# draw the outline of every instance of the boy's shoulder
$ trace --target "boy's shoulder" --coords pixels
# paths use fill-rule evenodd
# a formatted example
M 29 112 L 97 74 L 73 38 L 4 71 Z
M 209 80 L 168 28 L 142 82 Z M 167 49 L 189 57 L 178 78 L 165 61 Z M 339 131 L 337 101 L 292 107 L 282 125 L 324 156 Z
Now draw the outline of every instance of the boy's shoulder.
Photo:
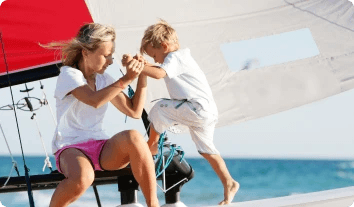
M 190 49 L 188 48 L 182 48 L 184 49 L 179 49 L 173 52 L 170 52 L 169 55 L 178 57 L 189 56 L 191 55 Z
M 174 61 L 176 61 L 180 63 L 185 63 L 189 62 L 194 59 L 193 58 L 191 55 L 190 49 L 189 48 L 185 48 L 183 49 L 179 49 L 173 52 L 171 52 L 166 56 L 165 61 L 167 60 L 167 62 Z

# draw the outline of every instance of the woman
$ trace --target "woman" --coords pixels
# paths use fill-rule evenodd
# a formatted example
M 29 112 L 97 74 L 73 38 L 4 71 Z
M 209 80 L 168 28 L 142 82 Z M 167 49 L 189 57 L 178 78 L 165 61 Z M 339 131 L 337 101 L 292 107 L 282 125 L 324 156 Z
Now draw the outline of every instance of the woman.
M 55 155 L 57 169 L 67 177 L 57 186 L 50 203 L 50 207 L 59 207 L 67 206 L 79 198 L 94 182 L 94 170 L 117 170 L 125 167 L 130 163 L 134 177 L 139 184 L 146 199 L 147 205 L 153 207 L 159 206 L 156 191 L 156 181 L 153 160 L 147 144 L 141 135 L 135 130 L 129 130 L 121 132 L 110 138 L 102 131 L 102 121 L 109 101 L 121 112 L 133 118 L 140 118 L 143 110 L 147 87 L 147 77 L 139 74 L 143 68 L 144 62 L 134 59 L 126 64 L 127 74 L 117 81 L 104 72 L 113 61 L 112 55 L 114 51 L 115 32 L 113 28 L 94 23 L 83 25 L 76 37 L 70 43 L 58 45 L 64 46 L 62 50 L 63 67 L 58 78 L 55 92 L 58 124 L 52 144 Z M 130 100 L 122 91 L 138 76 L 138 83 L 134 97 Z

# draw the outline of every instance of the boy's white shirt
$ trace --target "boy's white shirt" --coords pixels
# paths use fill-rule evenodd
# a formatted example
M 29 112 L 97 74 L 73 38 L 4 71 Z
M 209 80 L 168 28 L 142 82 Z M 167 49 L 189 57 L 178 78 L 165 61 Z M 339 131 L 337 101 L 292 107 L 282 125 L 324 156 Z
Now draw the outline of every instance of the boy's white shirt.
M 97 109 L 82 102 L 76 99 L 70 92 L 76 88 L 87 84 L 86 80 L 80 70 L 67 66 L 63 66 L 58 77 L 54 96 L 56 97 L 57 117 L 57 122 L 58 122 L 52 143 L 52 152 L 54 153 L 61 148 L 65 146 L 94 139 L 108 139 L 109 137 L 103 129 L 102 125 L 104 116 L 108 106 L 108 103 Z M 116 81 L 109 75 L 105 73 L 103 74 L 97 74 L 96 79 L 96 89 L 100 90 Z
M 160 67 L 164 69 L 167 75 L 164 78 L 169 94 L 172 99 L 176 99 L 180 100 L 185 99 L 197 102 L 202 105 L 203 109 L 215 115 L 218 115 L 217 107 L 213 98 L 211 89 L 209 85 L 205 75 L 191 55 L 189 47 L 184 49 L 180 49 L 174 52 L 170 52 L 166 57 Z

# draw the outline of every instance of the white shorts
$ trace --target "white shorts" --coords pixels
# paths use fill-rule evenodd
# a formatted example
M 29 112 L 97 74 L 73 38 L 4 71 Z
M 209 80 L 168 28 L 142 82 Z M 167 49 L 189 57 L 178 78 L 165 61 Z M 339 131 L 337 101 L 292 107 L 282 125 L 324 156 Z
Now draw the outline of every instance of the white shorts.
M 153 125 L 155 130 L 160 134 L 167 130 L 168 130 L 174 133 L 178 133 L 183 132 L 189 130 L 189 131 L 199 153 L 214 154 L 220 154 L 218 150 L 214 147 L 213 139 L 214 131 L 217 120 L 217 116 L 206 111 L 202 109 L 202 107 L 199 103 L 195 102 L 184 102 L 180 100 L 161 100 L 156 103 L 151 110 L 149 114 L 148 118 Z M 178 107 L 179 103 L 181 105 Z

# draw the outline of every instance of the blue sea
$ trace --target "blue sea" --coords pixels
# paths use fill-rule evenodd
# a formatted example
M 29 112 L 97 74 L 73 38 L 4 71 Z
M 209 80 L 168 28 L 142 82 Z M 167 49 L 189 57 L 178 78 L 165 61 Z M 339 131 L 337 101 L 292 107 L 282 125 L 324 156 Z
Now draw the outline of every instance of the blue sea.
M 224 159 L 232 176 L 241 184 L 241 188 L 235 197 L 234 202 L 244 201 L 292 195 L 343 187 L 354 186 L 354 161 L 346 161 L 306 160 L 282 160 L 260 159 Z M 222 185 L 218 178 L 206 160 L 197 158 L 186 158 L 187 162 L 192 166 L 195 172 L 194 178 L 184 185 L 181 192 L 181 200 L 188 206 L 215 205 L 223 199 L 223 190 Z M 120 195 L 116 184 L 98 186 L 98 190 L 100 195 L 102 206 L 118 206 L 120 203 Z M 16 207 L 29 206 L 27 192 L 21 192 L 19 193 L 12 193 L 0 194 L 0 200 L 3 205 L 7 207 Z M 43 174 L 42 169 L 44 162 L 44 157 L 26 157 L 26 163 L 30 170 L 30 175 Z M 36 207 L 48 206 L 54 190 L 45 190 L 41 191 L 34 191 L 34 196 Z M 93 190 L 91 187 L 82 197 L 70 206 L 97 206 Z M 0 177 L 8 176 L 12 165 L 10 157 L 0 156 Z M 22 157 L 14 157 L 18 163 L 21 175 L 24 175 Z M 165 203 L 163 192 L 158 188 L 159 198 L 161 206 Z M 145 206 L 143 197 L 140 190 L 138 201 Z M 54 158 L 51 156 L 51 161 L 54 166 Z M 49 173 L 48 168 L 44 173 Z M 14 171 L 12 176 L 17 176 Z

